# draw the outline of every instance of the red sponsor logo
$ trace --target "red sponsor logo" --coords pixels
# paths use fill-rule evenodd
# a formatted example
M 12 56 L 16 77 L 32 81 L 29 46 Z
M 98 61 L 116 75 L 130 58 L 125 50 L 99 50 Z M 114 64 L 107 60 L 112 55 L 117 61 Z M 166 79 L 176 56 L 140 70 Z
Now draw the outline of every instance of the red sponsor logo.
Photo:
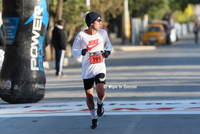
M 99 39 L 94 39 L 96 40 L 90 40 L 87 46 L 87 49 L 90 50 L 92 49 L 101 43 L 100 41 L 99 43 Z

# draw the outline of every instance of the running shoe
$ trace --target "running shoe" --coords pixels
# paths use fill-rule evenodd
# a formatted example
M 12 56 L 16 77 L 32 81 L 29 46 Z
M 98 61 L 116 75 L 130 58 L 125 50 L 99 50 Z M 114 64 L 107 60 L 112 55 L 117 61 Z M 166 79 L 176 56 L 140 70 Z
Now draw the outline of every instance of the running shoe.
M 98 119 L 92 119 L 92 123 L 90 127 L 92 128 L 90 129 L 96 129 L 98 124 Z
M 98 104 L 97 102 L 98 109 L 97 110 L 97 114 L 99 117 L 103 115 L 104 113 L 103 102 L 102 104 Z

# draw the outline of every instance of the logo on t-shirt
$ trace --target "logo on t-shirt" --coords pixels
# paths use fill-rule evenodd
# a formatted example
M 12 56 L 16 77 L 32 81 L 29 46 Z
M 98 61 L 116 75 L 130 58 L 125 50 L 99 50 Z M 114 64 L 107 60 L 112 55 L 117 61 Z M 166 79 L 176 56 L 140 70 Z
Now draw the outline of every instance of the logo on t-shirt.
M 87 49 L 90 50 L 92 49 L 101 43 L 100 41 L 99 43 L 99 39 L 94 39 L 96 40 L 90 40 L 87 46 Z

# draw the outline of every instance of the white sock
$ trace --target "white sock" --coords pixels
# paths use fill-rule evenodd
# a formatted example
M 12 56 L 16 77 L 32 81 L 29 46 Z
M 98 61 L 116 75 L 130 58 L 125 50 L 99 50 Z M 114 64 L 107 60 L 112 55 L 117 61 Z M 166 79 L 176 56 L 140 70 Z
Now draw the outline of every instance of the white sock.
M 102 104 L 103 102 L 103 100 L 101 100 L 98 98 L 97 102 L 98 104 Z
M 95 109 L 91 110 L 90 111 L 90 112 L 92 119 L 97 119 L 97 117 L 95 113 Z

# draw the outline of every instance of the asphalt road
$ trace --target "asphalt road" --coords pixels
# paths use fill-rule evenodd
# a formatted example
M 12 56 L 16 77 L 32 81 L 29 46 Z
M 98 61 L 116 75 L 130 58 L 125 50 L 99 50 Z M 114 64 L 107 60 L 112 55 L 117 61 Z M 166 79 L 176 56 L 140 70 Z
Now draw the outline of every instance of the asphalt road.
M 88 111 L 83 111 L 88 108 L 84 105 L 85 101 L 85 96 L 81 76 L 81 65 L 76 65 L 65 67 L 64 71 L 68 76 L 65 78 L 55 78 L 55 70 L 46 70 L 46 76 L 47 80 L 45 98 L 38 103 L 30 106 L 18 105 L 12 105 L 0 100 L 0 134 L 57 134 L 61 133 L 70 134 L 94 134 L 155 134 L 199 134 L 200 130 L 199 126 L 200 122 L 200 51 L 200 45 L 194 44 L 194 35 L 190 34 L 180 38 L 180 40 L 170 45 L 159 45 L 153 50 L 127 51 L 116 50 L 106 61 L 107 67 L 107 85 L 106 90 L 107 96 L 105 100 L 105 109 L 107 109 L 104 116 L 100 118 L 98 128 L 94 130 L 90 129 L 91 118 Z M 69 107 L 75 111 L 68 112 L 66 109 Z M 32 107 L 32 109 L 22 111 L 28 107 Z M 15 107 L 13 111 L 9 106 Z M 16 110 L 20 113 L 12 112 Z M 95 101 L 97 99 L 95 94 Z M 77 110 L 80 106 L 82 107 Z

